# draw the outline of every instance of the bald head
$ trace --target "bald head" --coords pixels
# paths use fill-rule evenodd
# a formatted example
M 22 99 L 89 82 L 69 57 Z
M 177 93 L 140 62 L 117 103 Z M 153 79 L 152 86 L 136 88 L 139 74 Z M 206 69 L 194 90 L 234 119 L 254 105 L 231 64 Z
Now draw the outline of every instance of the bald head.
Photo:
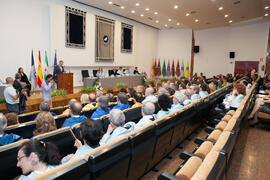
M 92 102 L 96 102 L 96 95 L 94 93 L 90 93 L 92 94 L 89 94 L 89 101 Z
M 148 96 L 153 95 L 154 91 L 154 89 L 150 87 L 146 89 L 145 92 L 145 96 Z
M 148 115 L 152 115 L 155 111 L 155 107 L 154 103 L 153 103 L 149 101 L 148 101 L 144 103 L 143 102 L 142 109 L 142 114 L 143 116 Z
M 70 107 L 70 114 L 71 116 L 78 115 L 80 114 L 82 107 L 80 103 L 76 101 L 77 102 L 72 103 Z

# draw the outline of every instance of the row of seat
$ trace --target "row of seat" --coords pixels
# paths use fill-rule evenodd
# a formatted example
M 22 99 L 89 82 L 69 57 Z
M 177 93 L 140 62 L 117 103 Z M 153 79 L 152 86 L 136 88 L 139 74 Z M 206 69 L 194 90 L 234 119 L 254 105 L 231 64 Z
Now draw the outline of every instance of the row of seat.
M 200 99 L 185 107 L 160 119 L 154 121 L 150 124 L 129 134 L 124 137 L 103 146 L 98 147 L 87 156 L 88 158 L 79 161 L 73 164 L 63 171 L 56 174 L 60 177 L 62 173 L 65 172 L 71 176 L 80 172 L 87 172 L 87 174 L 79 173 L 80 174 L 76 179 L 83 179 L 83 177 L 91 177 L 94 179 L 107 179 L 111 178 L 112 173 L 119 172 L 119 179 L 137 179 L 152 168 L 154 166 L 197 128 L 199 127 L 205 114 L 207 115 L 213 103 L 223 98 L 232 88 L 232 86 L 228 86 Z M 73 131 L 69 128 L 63 128 L 47 133 L 40 135 L 34 138 L 40 140 L 53 142 L 59 147 L 61 155 L 64 156 L 75 151 L 73 146 L 76 133 L 76 130 L 74 126 Z M 13 173 L 18 171 L 16 164 L 17 163 L 16 156 L 17 147 L 13 148 L 13 144 L 1 147 L 0 148 L 0 159 L 4 161 L 0 167 L 0 173 L 4 175 L 3 179 L 10 179 L 15 177 L 21 173 Z M 128 121 L 138 121 L 140 118 L 140 107 L 124 111 L 127 117 L 132 119 L 125 119 Z M 104 124 L 104 128 L 106 128 L 107 117 L 103 117 L 97 120 Z M 14 160 L 2 158 L 2 155 L 8 156 Z M 82 168 L 88 167 L 88 171 L 84 171 Z M 59 168 L 63 168 L 63 164 Z
M 250 104 L 254 96 L 254 93 L 257 87 L 257 81 L 252 87 L 245 97 L 242 101 L 236 112 L 232 110 L 226 113 L 226 114 L 214 128 L 208 127 L 204 130 L 210 134 L 205 138 L 199 138 L 195 139 L 195 143 L 199 146 L 191 153 L 185 151 L 181 153 L 180 158 L 184 159 L 185 161 L 176 172 L 172 175 L 166 172 L 161 174 L 158 179 L 161 180 L 172 180 L 181 179 L 185 180 L 190 179 L 207 179 L 211 180 L 216 179 L 223 179 L 228 168 L 232 152 L 239 134 L 240 128 L 240 124 L 245 118 L 247 110 L 249 112 Z

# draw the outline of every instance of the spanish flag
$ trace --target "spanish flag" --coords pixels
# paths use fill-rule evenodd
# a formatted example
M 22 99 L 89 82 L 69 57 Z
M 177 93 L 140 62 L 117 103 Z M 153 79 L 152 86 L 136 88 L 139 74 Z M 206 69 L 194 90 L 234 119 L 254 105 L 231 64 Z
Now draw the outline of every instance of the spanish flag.
M 41 64 L 41 57 L 40 52 L 39 50 L 39 54 L 38 67 L 38 76 L 37 83 L 39 87 L 40 89 L 43 81 L 42 69 Z
M 188 60 L 186 65 L 185 72 L 185 77 L 188 78 L 189 76 L 189 67 Z

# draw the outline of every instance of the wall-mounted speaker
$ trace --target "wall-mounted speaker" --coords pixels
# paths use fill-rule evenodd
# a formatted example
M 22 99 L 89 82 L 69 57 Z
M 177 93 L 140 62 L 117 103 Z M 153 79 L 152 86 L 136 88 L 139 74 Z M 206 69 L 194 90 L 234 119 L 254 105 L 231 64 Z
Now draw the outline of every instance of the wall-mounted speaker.
M 201 46 L 194 46 L 194 53 L 199 53 L 200 47 Z
M 231 59 L 235 58 L 235 52 L 231 52 L 230 51 L 229 56 Z

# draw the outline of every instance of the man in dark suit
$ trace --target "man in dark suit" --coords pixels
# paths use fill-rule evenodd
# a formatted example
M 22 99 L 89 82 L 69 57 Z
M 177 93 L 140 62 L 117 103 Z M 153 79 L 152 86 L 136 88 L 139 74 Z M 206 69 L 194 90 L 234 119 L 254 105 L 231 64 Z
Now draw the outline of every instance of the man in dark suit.
M 57 77 L 58 75 L 63 73 L 64 71 L 64 67 L 63 66 L 64 62 L 61 60 L 60 60 L 58 65 L 56 67 L 55 65 L 54 72 L 54 81 L 57 82 Z

